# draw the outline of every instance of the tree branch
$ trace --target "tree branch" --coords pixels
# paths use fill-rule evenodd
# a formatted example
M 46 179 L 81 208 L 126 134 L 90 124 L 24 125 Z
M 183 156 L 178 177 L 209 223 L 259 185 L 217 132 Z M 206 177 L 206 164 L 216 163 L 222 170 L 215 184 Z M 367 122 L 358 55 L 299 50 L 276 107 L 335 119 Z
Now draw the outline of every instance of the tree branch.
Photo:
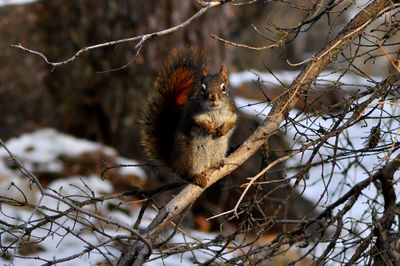
M 202 1 L 197 1 L 202 7 L 199 11 L 189 18 L 180 24 L 170 28 L 155 32 L 137 36 L 133 37 L 116 40 L 85 47 L 79 50 L 73 55 L 69 58 L 63 61 L 57 61 L 53 62 L 48 59 L 46 55 L 38 51 L 30 49 L 25 47 L 20 43 L 16 44 L 12 44 L 11 46 L 22 50 L 40 57 L 49 65 L 54 69 L 59 66 L 67 64 L 73 61 L 78 57 L 83 54 L 91 50 L 102 48 L 128 42 L 138 41 L 134 48 L 136 50 L 139 52 L 144 43 L 148 40 L 152 38 L 160 36 L 169 34 L 179 30 L 189 25 L 193 21 L 203 15 L 208 9 L 230 2 L 231 0 L 228 1 L 224 0 L 218 1 L 212 1 L 208 2 Z
M 360 36 L 369 24 L 383 14 L 396 6 L 391 1 L 385 0 L 376 0 L 360 11 L 343 29 L 336 38 L 323 48 L 309 63 L 301 72 L 293 82 L 281 99 L 275 104 L 262 125 L 234 152 L 225 160 L 225 164 L 219 170 L 211 169 L 205 172 L 208 177 L 207 187 L 202 189 L 195 185 L 188 185 L 175 197 L 168 202 L 160 211 L 156 217 L 144 232 L 145 238 L 152 242 L 161 229 L 167 224 L 186 207 L 197 199 L 206 188 L 216 182 L 223 177 L 230 173 L 243 163 L 261 147 L 277 130 L 279 126 L 286 116 L 289 110 L 293 108 L 298 100 L 300 94 L 308 90 L 309 86 L 331 62 L 335 61 L 338 56 L 356 37 Z M 148 254 L 147 248 L 141 241 L 135 241 L 127 251 L 122 254 L 118 265 L 139 265 L 147 259 L 146 254 Z

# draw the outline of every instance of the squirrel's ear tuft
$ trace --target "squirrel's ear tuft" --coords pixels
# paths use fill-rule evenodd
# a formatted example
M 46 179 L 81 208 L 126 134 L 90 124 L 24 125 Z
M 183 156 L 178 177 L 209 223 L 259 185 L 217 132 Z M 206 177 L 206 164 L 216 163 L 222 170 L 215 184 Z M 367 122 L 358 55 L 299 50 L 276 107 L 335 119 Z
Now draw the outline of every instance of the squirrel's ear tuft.
M 220 74 L 225 81 L 227 84 L 228 82 L 228 75 L 226 67 L 224 64 L 222 64 L 220 72 Z
M 208 72 L 205 66 L 202 66 L 202 72 L 203 76 L 207 76 L 208 74 Z

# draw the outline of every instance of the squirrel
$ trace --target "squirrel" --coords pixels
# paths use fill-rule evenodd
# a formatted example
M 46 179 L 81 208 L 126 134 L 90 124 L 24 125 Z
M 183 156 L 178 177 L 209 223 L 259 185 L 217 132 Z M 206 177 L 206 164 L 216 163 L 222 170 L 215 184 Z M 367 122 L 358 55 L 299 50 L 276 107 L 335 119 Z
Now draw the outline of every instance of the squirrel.
M 227 153 L 229 145 L 229 140 L 234 130 L 237 118 L 237 110 L 233 99 L 229 93 L 227 69 L 223 64 L 218 74 L 207 74 L 205 66 L 205 54 L 201 51 L 190 48 L 182 51 L 174 50 L 170 58 L 159 73 L 154 85 L 155 93 L 149 97 L 143 113 L 142 126 L 142 138 L 141 142 L 147 156 L 151 159 L 163 162 L 180 177 L 203 188 L 207 185 L 207 178 L 204 171 L 211 167 L 220 167 Z

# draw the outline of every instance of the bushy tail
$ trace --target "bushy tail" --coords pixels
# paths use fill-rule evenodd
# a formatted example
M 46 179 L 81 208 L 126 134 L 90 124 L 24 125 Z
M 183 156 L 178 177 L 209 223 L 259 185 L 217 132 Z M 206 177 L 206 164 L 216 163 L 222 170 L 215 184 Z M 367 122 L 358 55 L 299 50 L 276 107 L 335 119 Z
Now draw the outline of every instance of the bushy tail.
M 183 51 L 179 50 L 175 50 L 167 62 L 159 73 L 154 86 L 155 92 L 152 93 L 145 106 L 144 115 L 142 122 L 142 144 L 145 150 L 146 155 L 151 159 L 156 159 L 168 164 L 173 144 L 175 133 L 182 114 L 183 108 L 187 101 L 190 93 L 194 88 L 201 86 L 201 81 L 205 57 L 203 52 L 191 48 Z

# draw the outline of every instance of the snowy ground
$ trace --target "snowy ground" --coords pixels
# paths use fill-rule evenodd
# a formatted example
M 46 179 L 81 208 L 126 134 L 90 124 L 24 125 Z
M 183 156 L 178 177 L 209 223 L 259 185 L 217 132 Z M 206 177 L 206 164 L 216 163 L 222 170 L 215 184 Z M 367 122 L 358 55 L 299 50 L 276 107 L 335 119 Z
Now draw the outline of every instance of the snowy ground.
M 60 158 L 67 157 L 75 157 L 87 153 L 100 152 L 111 157 L 117 157 L 116 162 L 121 163 L 135 164 L 135 162 L 126 158 L 120 158 L 114 149 L 90 141 L 79 139 L 60 133 L 53 129 L 43 129 L 8 140 L 6 145 L 13 154 L 32 172 L 62 172 L 63 165 Z M 0 196 L 36 203 L 40 201 L 40 205 L 61 210 L 68 208 L 65 204 L 56 201 L 52 198 L 42 197 L 36 187 L 13 165 L 8 153 L 4 149 L 0 149 Z M 47 189 L 59 192 L 63 195 L 69 195 L 77 197 L 90 194 L 101 195 L 112 193 L 114 189 L 108 180 L 102 180 L 98 175 L 94 174 L 87 176 L 71 176 L 56 180 L 47 185 Z M 338 166 L 333 173 L 332 179 L 327 192 L 318 205 L 322 207 L 332 202 L 348 190 L 348 185 L 353 185 L 372 174 L 355 165 L 351 166 L 345 180 L 339 169 L 345 169 L 350 161 L 344 160 L 338 162 Z M 43 250 L 33 256 L 49 259 L 65 257 L 85 248 L 81 240 L 64 232 L 49 238 L 39 244 Z M 325 170 L 319 166 L 312 169 L 304 187 L 303 195 L 314 202 L 320 201 L 320 196 L 331 170 L 327 165 Z M 39 218 L 37 214 L 26 208 L 15 208 L 5 204 L 1 207 L 0 220 L 12 224 L 23 224 Z M 371 128 L 379 122 L 370 120 L 368 126 L 360 123 L 353 126 L 351 132 L 345 132 L 348 136 L 340 140 L 339 146 L 348 148 L 350 141 L 354 149 L 362 148 Z M 106 205 L 98 205 L 97 209 L 89 208 L 89 210 L 104 213 L 105 217 L 110 217 L 131 228 L 138 214 L 138 208 L 131 208 L 129 213 L 114 210 L 110 211 Z M 376 197 L 377 192 L 375 186 L 371 185 L 347 216 L 351 218 L 371 219 L 365 213 L 369 207 L 369 202 Z M 236 80 L 246 81 L 255 80 L 261 75 L 264 83 L 270 84 L 276 82 L 275 77 L 265 74 L 249 71 L 231 75 L 231 84 L 238 85 Z M 264 110 L 266 105 L 240 98 L 236 99 L 237 106 L 249 113 L 257 115 L 263 120 L 261 113 L 267 114 L 269 109 Z M 202 233 L 191 230 L 188 235 L 178 234 L 171 241 L 177 243 L 189 242 L 195 245 L 199 240 L 204 241 L 213 239 L 216 235 Z M 157 259 L 159 255 L 155 254 L 151 257 L 158 260 L 151 261 L 147 265 L 172 265 L 178 261 L 184 265 L 192 265 L 192 253 L 186 253 L 182 256 L 178 255 L 169 257 L 165 260 Z M 91 252 L 89 256 L 85 254 L 76 259 L 61 265 L 87 265 L 102 261 L 103 257 L 97 252 Z M 380 165 L 387 154 L 379 154 L 372 156 L 360 157 L 361 162 L 371 169 Z M 294 128 L 289 127 L 286 132 L 287 140 L 291 142 L 292 148 L 297 148 L 306 140 L 297 137 Z M 126 167 L 118 169 L 124 175 L 134 175 L 142 179 L 146 178 L 144 172 L 138 167 Z M 295 156 L 287 161 L 287 167 L 289 168 L 307 160 L 310 152 L 306 152 Z M 309 125 L 315 128 L 322 127 L 328 130 L 332 124 L 331 120 L 318 119 Z M 294 78 L 297 72 L 284 72 L 278 74 L 280 79 L 288 83 Z M 195 254 L 199 261 L 203 261 L 212 256 L 210 252 L 203 250 Z M 86 232 L 86 237 L 90 242 L 103 241 L 104 237 Z M 385 105 L 384 110 L 391 115 L 399 112 L 398 107 L 391 105 Z M 142 226 L 146 226 L 153 218 L 156 213 L 151 211 L 146 213 Z M 26 263 L 26 259 L 16 256 L 13 260 L 14 265 L 20 265 Z M 115 231 L 108 227 L 107 234 L 111 235 L 127 233 L 122 229 Z M 399 127 L 397 120 L 386 126 L 386 131 Z M 9 241 L 10 235 L 1 234 L 2 246 Z M 392 134 L 384 134 L 382 141 L 393 142 Z M 321 148 L 321 156 L 326 156 L 331 153 L 331 149 Z M 35 231 L 36 237 L 46 234 L 46 228 Z M 34 259 L 29 259 L 29 263 L 33 265 L 41 265 L 42 261 Z M 71 219 L 64 219 L 63 225 L 73 226 Z M 10 261 L 0 257 L 0 265 L 7 265 Z M 109 250 L 109 255 L 117 257 L 119 253 L 115 250 Z M 292 177 L 297 171 L 289 170 L 286 177 Z M 369 85 L 367 80 L 357 80 L 352 83 L 363 83 Z M 75 225 L 76 231 L 83 230 L 84 225 Z M 296 117 L 298 111 L 292 111 L 289 116 Z M 380 111 L 375 111 L 376 118 L 380 116 Z M 399 194 L 399 186 L 396 184 L 396 193 Z M 117 199 L 109 202 L 118 205 Z M 396 173 L 395 180 L 399 179 L 399 173 Z M 304 114 L 295 120 L 305 118 Z M 362 229 L 362 225 L 356 225 L 358 229 Z M 19 220 L 9 218 L 17 216 Z
M 115 150 L 97 143 L 75 138 L 58 132 L 52 129 L 43 129 L 8 140 L 6 145 L 13 154 L 32 172 L 53 172 L 62 171 L 61 157 L 75 157 L 85 153 L 91 153 L 99 151 L 109 156 L 117 156 Z M 0 149 L 0 196 L 22 200 L 26 197 L 28 202 L 41 204 L 50 208 L 67 209 L 66 205 L 47 197 L 42 198 L 35 186 L 13 166 L 8 154 L 4 149 Z M 88 176 L 71 176 L 55 180 L 49 184 L 47 189 L 76 197 L 93 193 L 98 196 L 114 192 L 112 186 L 108 180 L 102 180 L 97 174 Z M 318 206 L 322 207 L 332 202 L 348 190 L 347 184 L 353 185 L 372 174 L 355 165 L 351 166 L 344 181 L 342 173 L 338 169 L 345 169 L 349 161 L 344 160 L 338 162 L 339 167 L 333 173 L 332 180 L 325 195 Z M 33 256 L 49 259 L 65 257 L 85 248 L 82 241 L 74 235 L 61 234 L 50 237 L 39 244 L 43 250 Z M 312 168 L 304 189 L 304 196 L 315 202 L 320 201 L 320 196 L 330 172 L 329 165 L 326 170 L 319 167 Z M 0 220 L 12 224 L 21 224 L 40 218 L 37 214 L 27 209 L 21 208 L 15 208 L 5 205 L 1 207 Z M 353 126 L 346 139 L 341 139 L 339 145 L 346 148 L 351 140 L 354 149 L 362 148 L 370 129 L 377 124 L 370 121 L 368 126 L 361 124 Z M 106 205 L 99 205 L 96 210 L 89 208 L 89 210 L 103 213 L 129 227 L 133 224 L 138 213 L 138 208 L 131 208 L 129 214 L 115 210 L 110 211 Z M 364 212 L 368 210 L 370 200 L 376 198 L 376 187 L 371 185 L 348 215 L 349 218 L 356 218 L 371 219 L 364 216 Z M 177 243 L 189 242 L 195 245 L 200 240 L 205 241 L 213 239 L 215 235 L 202 233 L 191 230 L 189 235 L 178 234 L 171 241 Z M 238 97 L 237 105 L 249 113 L 258 114 L 262 111 L 266 115 L 269 110 L 263 110 L 266 103 L 258 104 Z M 87 265 L 102 261 L 102 255 L 92 251 L 89 256 L 87 254 L 61 265 Z M 192 253 L 186 253 L 182 256 L 172 256 L 164 260 L 159 259 L 148 263 L 148 265 L 156 265 L 164 263 L 171 265 L 177 261 L 187 265 L 192 265 Z M 361 157 L 362 164 L 369 165 L 369 169 L 380 166 L 386 154 L 379 154 L 375 156 Z M 295 130 L 289 127 L 286 133 L 287 139 L 292 142 L 293 148 L 298 148 L 305 139 L 295 137 Z M 119 168 L 124 175 L 135 175 L 142 179 L 146 177 L 140 168 L 135 167 Z M 306 152 L 287 160 L 287 167 L 296 166 L 300 162 L 307 160 L 310 152 Z M 252 71 L 231 76 L 232 84 L 239 75 L 241 80 L 252 79 L 257 76 Z M 328 131 L 333 121 L 320 119 L 314 122 L 311 127 L 325 127 Z M 94 234 L 87 233 L 85 238 L 91 242 L 102 241 L 104 237 Z M 196 253 L 197 258 L 202 262 L 213 254 L 204 250 Z M 154 216 L 156 212 L 147 212 L 142 226 L 146 226 Z M 397 107 L 388 105 L 384 107 L 388 113 L 395 114 L 399 112 Z M 25 263 L 27 259 L 15 257 L 13 261 L 15 265 L 20 265 Z M 110 227 L 106 233 L 111 235 L 127 233 L 121 229 L 114 232 Z M 135 164 L 135 162 L 125 158 L 117 158 L 117 162 Z M 33 265 L 41 265 L 42 261 L 30 258 L 29 263 Z M 36 237 L 47 233 L 46 228 L 35 231 Z M 9 241 L 9 236 L 2 234 L 1 239 L 3 245 Z M 327 156 L 332 150 L 321 148 L 322 156 Z M 272 77 L 263 75 L 264 82 L 274 82 Z M 0 258 L 0 265 L 7 265 L 10 261 Z M 64 225 L 74 226 L 70 219 L 65 219 Z M 287 172 L 287 177 L 293 176 L 297 171 L 291 170 Z M 382 141 L 392 141 L 386 133 Z M 118 251 L 107 251 L 114 256 L 118 257 Z M 75 225 L 76 230 L 83 230 L 83 226 Z M 398 127 L 395 120 L 389 127 Z M 297 111 L 291 111 L 290 116 L 295 117 Z M 400 174 L 396 173 L 394 180 L 398 180 Z M 396 192 L 399 193 L 399 186 L 396 184 Z M 376 116 L 380 116 L 380 111 L 376 111 Z M 8 217 L 18 217 L 18 221 Z M 151 257 L 155 259 L 159 256 L 155 254 Z M 357 225 L 358 229 L 362 229 L 362 225 Z M 287 75 L 289 73 L 283 73 L 282 78 Z M 110 203 L 120 203 L 116 200 Z M 301 119 L 303 115 L 295 119 Z
M 351 141 L 354 149 L 360 149 L 365 147 L 366 139 L 370 132 L 371 128 L 377 125 L 379 120 L 369 120 L 368 126 L 360 122 L 352 127 L 347 138 L 341 140 L 339 145 L 344 147 L 349 145 L 348 141 Z M 260 77 L 264 85 L 278 86 L 279 84 L 275 77 L 267 73 L 260 73 L 256 71 L 247 71 L 245 72 L 237 73 L 230 75 L 230 84 L 237 87 L 242 82 L 256 81 Z M 271 108 L 266 108 L 266 104 L 241 98 L 236 99 L 237 107 L 250 114 L 255 115 L 263 119 L 263 115 L 267 115 Z M 347 84 L 354 84 L 354 86 L 346 86 L 350 89 L 356 87 L 374 86 L 368 79 L 363 79 L 358 76 L 350 74 L 341 78 L 340 81 Z M 352 180 L 351 185 L 364 179 L 372 173 L 366 172 L 354 165 L 349 172 L 349 176 Z M 288 141 L 293 141 L 292 146 L 294 149 L 300 147 L 305 138 L 295 138 L 296 132 L 293 127 L 289 127 L 285 133 Z M 279 80 L 288 85 L 292 82 L 299 72 L 282 71 L 284 72 L 275 73 Z M 328 130 L 333 125 L 331 120 L 318 119 L 310 123 L 310 127 L 316 129 L 322 127 Z M 369 156 L 361 159 L 363 163 L 373 166 L 378 166 L 382 164 L 383 156 L 380 155 L 376 156 Z M 316 196 L 320 190 L 320 186 L 310 186 L 304 191 L 304 195 L 313 200 L 319 200 Z M 307 159 L 307 153 L 305 154 L 300 154 L 288 160 L 288 167 L 297 165 L 300 162 L 305 162 Z M 340 74 L 331 74 L 327 72 L 321 74 L 319 79 L 323 78 L 325 85 L 329 82 L 335 82 Z M 398 115 L 400 108 L 393 105 L 386 104 L 383 111 L 389 114 Z M 321 169 L 315 166 L 310 173 L 310 178 L 321 179 Z M 298 110 L 292 110 L 289 115 L 299 121 L 307 117 L 307 115 L 298 116 Z M 386 130 L 399 127 L 398 122 L 393 121 L 391 125 L 387 125 Z M 334 172 L 333 179 L 340 183 L 341 173 Z M 389 134 L 384 134 L 381 142 L 392 142 L 394 139 L 388 139 Z M 369 115 L 372 117 L 379 117 L 381 113 L 380 108 Z M 371 195 L 375 193 L 375 189 L 371 185 Z M 375 76 L 374 80 L 378 82 L 382 79 Z M 357 212 L 361 213 L 363 208 L 356 208 Z M 346 162 L 338 162 L 344 168 Z M 296 172 L 288 172 L 288 177 Z M 332 191 L 329 195 L 339 195 Z M 337 197 L 332 197 L 330 201 L 335 199 Z M 331 150 L 325 150 L 328 154 Z M 374 105 L 377 101 L 370 104 Z M 366 99 L 360 99 L 361 102 Z M 333 185 L 332 187 L 338 187 Z
M 326 206 L 335 201 L 348 191 L 350 187 L 372 175 L 389 161 L 398 155 L 396 153 L 392 154 L 388 152 L 365 156 L 359 153 L 359 163 L 354 163 L 354 157 L 338 161 L 331 175 L 332 165 L 328 164 L 321 166 L 312 167 L 306 180 L 297 188 L 303 192 L 303 196 L 314 202 L 319 202 L 318 209 L 322 210 Z M 356 150 L 364 148 L 371 129 L 378 124 L 379 119 L 369 119 L 367 124 L 363 122 L 359 122 L 340 135 L 338 147 L 343 149 Z M 371 223 L 371 205 L 374 201 L 383 202 L 383 198 L 372 183 L 358 199 L 354 206 L 345 216 L 345 220 L 361 221 Z M 248 82 L 256 82 L 260 77 L 263 85 L 279 86 L 276 77 L 287 86 L 294 80 L 298 72 L 285 71 L 276 73 L 275 77 L 271 74 L 254 71 L 247 71 L 231 75 L 230 80 L 231 84 L 238 85 L 243 81 Z M 335 121 L 331 119 L 313 118 L 307 118 L 307 114 L 298 114 L 299 110 L 291 110 L 289 116 L 297 121 L 304 120 L 303 124 L 310 128 L 316 129 L 323 127 L 328 133 Z M 387 119 L 381 127 L 383 133 L 380 143 L 392 144 L 399 141 L 398 137 L 400 124 L 398 119 Z M 244 99 L 237 99 L 237 105 L 246 112 L 258 116 L 261 120 L 269 113 L 270 107 L 266 108 L 266 104 Z M 351 74 L 340 78 L 340 82 L 348 84 L 340 88 L 352 90 L 356 89 L 362 91 L 368 86 L 375 86 L 371 80 L 358 77 Z M 288 127 L 285 131 L 286 140 L 290 142 L 292 149 L 298 149 L 307 139 L 298 135 L 294 127 Z M 298 154 L 286 161 L 286 168 L 289 169 L 307 161 L 313 151 L 309 150 Z M 313 162 L 323 159 L 332 154 L 332 148 L 335 144 L 335 137 L 320 149 L 320 157 L 316 157 Z M 339 75 L 323 72 L 319 78 L 318 85 L 328 84 L 337 81 Z M 400 107 L 392 104 L 384 104 L 382 110 L 386 117 L 391 115 L 396 117 L 400 112 Z M 395 186 L 395 192 L 398 198 L 400 194 L 400 186 L 398 181 L 400 177 L 400 170 L 394 174 Z M 365 228 L 364 223 L 348 223 L 354 231 L 363 232 Z M 379 108 L 369 114 L 369 117 L 375 117 L 379 118 L 382 114 Z M 303 133 L 309 133 L 309 139 L 318 138 L 308 129 L 302 127 Z M 294 170 L 287 170 L 285 177 L 289 178 L 298 172 Z M 382 80 L 378 77 L 373 77 L 374 83 Z M 321 198 L 322 192 L 327 187 L 327 192 Z M 373 101 L 370 106 L 374 105 L 378 101 Z M 349 113 L 344 121 L 353 114 Z M 362 98 L 357 102 L 362 102 L 366 98 Z M 338 242 L 337 249 L 342 246 Z M 346 174 L 342 173 L 347 168 Z M 365 170 L 361 165 L 366 166 Z M 378 212 L 383 210 L 378 208 Z M 320 248 L 319 252 L 324 252 Z
M 7 147 L 30 172 L 44 172 L 53 173 L 62 172 L 63 168 L 61 157 L 75 157 L 86 153 L 101 152 L 110 156 L 117 156 L 114 149 L 92 142 L 74 138 L 51 129 L 43 129 L 11 139 L 5 143 Z M 46 207 L 49 209 L 46 213 L 50 215 L 54 214 L 51 210 L 61 211 L 66 210 L 68 206 L 50 197 L 42 197 L 40 192 L 34 184 L 26 177 L 14 166 L 8 154 L 4 149 L 0 149 L 0 196 L 4 199 L 9 198 L 24 201 Z M 88 176 L 67 176 L 52 182 L 45 189 L 50 192 L 54 191 L 65 196 L 75 197 L 79 201 L 80 197 L 92 194 L 97 196 L 112 193 L 114 189 L 108 180 L 102 180 L 97 174 Z M 45 241 L 40 242 L 40 247 L 43 251 L 33 255 L 46 259 L 59 258 L 74 254 L 83 247 L 83 242 L 65 231 L 64 228 L 69 226 L 77 231 L 83 230 L 83 226 L 79 224 L 74 224 L 71 219 L 66 218 L 57 222 L 63 226 L 60 226 L 57 234 L 47 237 Z M 1 206 L 0 220 L 12 224 L 19 225 L 23 224 L 30 225 L 37 219 L 41 217 L 38 213 L 28 208 L 12 207 L 6 203 Z M 128 215 L 118 211 L 109 212 L 106 205 L 98 205 L 96 209 L 97 213 L 104 213 L 126 225 L 131 224 L 135 215 L 134 211 Z M 86 265 L 101 260 L 101 255 L 94 252 L 90 256 L 84 255 L 78 261 L 74 260 L 64 265 Z M 140 178 L 145 178 L 144 172 L 140 169 L 131 167 L 128 171 L 125 167 L 123 171 Z M 32 235 L 33 240 L 46 234 L 48 228 L 44 227 L 34 231 Z M 1 237 L 2 246 L 6 244 L 13 239 L 12 235 L 2 232 Z M 95 234 L 86 233 L 85 237 L 88 242 L 93 243 L 100 241 Z M 13 261 L 14 265 L 21 265 L 28 263 L 26 259 L 16 257 Z M 43 261 L 30 258 L 29 265 L 41 265 Z M 7 265 L 11 262 L 0 257 L 0 265 Z M 120 160 L 132 164 L 136 163 L 120 157 Z M 88 208 L 93 212 L 93 208 Z M 14 255 L 11 251 L 10 256 Z
M 79 156 L 83 154 L 101 152 L 109 156 L 117 156 L 115 149 L 96 143 L 76 138 L 60 133 L 53 129 L 43 129 L 14 138 L 6 142 L 6 146 L 30 172 L 63 172 L 63 163 L 60 158 Z M 8 260 L 0 255 L 0 265 L 10 265 L 10 256 L 14 265 L 40 265 L 44 263 L 40 258 L 48 260 L 65 258 L 84 250 L 86 246 L 80 237 L 84 237 L 88 243 L 95 244 L 106 240 L 106 236 L 93 232 L 84 232 L 87 227 L 83 224 L 77 223 L 69 216 L 56 221 L 52 226 L 59 225 L 57 229 L 51 228 L 55 233 L 40 242 L 38 246 L 40 251 L 21 257 L 10 249 L 8 253 Z M 43 212 L 48 215 L 54 215 L 53 209 L 59 212 L 69 209 L 67 205 L 51 197 L 42 197 L 36 186 L 15 167 L 6 151 L 1 147 L 0 152 L 0 200 L 4 202 L 9 198 L 48 208 Z M 48 192 L 55 191 L 54 196 L 60 194 L 79 201 L 86 199 L 90 196 L 101 196 L 113 193 L 113 185 L 107 180 L 101 179 L 99 175 L 94 174 L 89 176 L 71 176 L 57 179 L 46 186 Z M 134 204 L 129 206 L 122 211 L 118 209 L 110 209 L 110 205 L 118 206 L 121 202 L 117 199 L 108 201 L 104 204 L 89 205 L 85 210 L 100 214 L 130 228 L 137 219 L 139 207 Z M 43 216 L 30 208 L 13 207 L 8 204 L 0 204 L 0 221 L 10 224 L 31 226 Z M 187 235 L 177 233 L 170 243 L 191 243 L 195 245 L 202 241 L 215 239 L 215 234 L 189 230 Z M 159 258 L 156 250 L 151 262 L 146 265 L 173 265 L 178 261 L 183 265 L 192 265 L 193 253 L 188 252 L 181 255 L 171 256 L 164 260 Z M 94 251 L 63 263 L 58 265 L 92 265 L 104 261 L 103 257 L 98 251 Z M 146 179 L 144 172 L 139 167 L 124 167 L 117 170 L 123 175 L 136 176 L 141 179 Z M 0 239 L 2 248 L 18 237 L 18 230 L 11 234 L 2 230 L 6 228 L 0 224 Z M 31 241 L 37 240 L 49 233 L 48 225 L 32 231 Z M 147 227 L 157 213 L 151 210 L 146 212 L 141 224 L 141 228 Z M 105 234 L 111 236 L 128 233 L 122 229 L 116 229 L 110 226 L 104 226 Z M 204 261 L 214 256 L 211 252 L 204 250 L 196 253 L 196 258 L 200 261 Z M 120 251 L 109 247 L 100 251 L 117 260 Z M 116 162 L 133 165 L 137 163 L 126 158 L 117 157 Z M 74 234 L 68 233 L 65 228 L 73 228 Z M 97 222 L 90 217 L 92 223 Z
M 13 154 L 32 172 L 41 171 L 57 172 L 62 170 L 62 163 L 59 157 L 66 156 L 74 157 L 86 153 L 100 151 L 111 156 L 117 156 L 116 151 L 111 148 L 95 143 L 71 137 L 51 129 L 44 129 L 17 137 L 9 140 L 6 144 Z M 0 196 L 36 203 L 51 208 L 66 209 L 66 206 L 47 197 L 43 198 L 35 186 L 13 166 L 5 149 L 0 149 Z M 40 266 L 43 262 L 34 258 L 39 257 L 50 259 L 67 257 L 86 247 L 81 240 L 64 232 L 60 232 L 40 243 L 42 250 L 26 259 L 14 257 L 13 265 L 23 265 L 27 263 Z M 60 191 L 63 195 L 72 195 L 77 197 L 88 194 L 103 195 L 113 192 L 112 186 L 108 180 L 103 180 L 97 175 L 83 176 L 71 176 L 51 182 L 47 187 L 48 190 Z M 349 169 L 345 181 L 342 172 L 338 169 L 345 169 L 349 164 L 349 160 L 338 161 L 339 167 L 333 172 L 332 180 L 325 195 L 320 202 L 320 207 L 327 205 L 345 193 L 350 185 L 354 185 L 372 174 L 353 164 Z M 320 195 L 331 169 L 327 165 L 327 169 L 316 167 L 312 168 L 305 186 L 303 195 L 316 203 L 320 199 Z M 11 207 L 7 205 L 0 205 L 0 221 L 12 224 L 25 224 L 38 218 L 37 214 L 28 209 Z M 360 123 L 353 126 L 351 132 L 346 132 L 347 136 L 339 141 L 339 147 L 349 147 L 350 141 L 354 149 L 358 149 L 364 146 L 365 138 L 378 122 L 370 120 L 368 126 Z M 261 77 L 264 85 L 277 85 L 281 84 L 272 75 L 253 71 L 231 74 L 230 82 L 233 87 L 247 81 L 254 81 Z M 347 217 L 356 219 L 361 218 L 370 219 L 364 215 L 369 209 L 369 202 L 376 197 L 377 192 L 375 186 L 371 185 L 352 209 Z M 110 211 L 105 205 L 98 205 L 96 212 L 103 213 L 124 224 L 131 226 L 138 214 L 138 209 L 132 208 L 128 214 L 117 210 Z M 269 109 L 264 110 L 265 105 L 243 99 L 237 99 L 237 106 L 246 111 L 258 115 L 262 120 L 260 113 L 268 114 Z M 92 252 L 60 265 L 87 265 L 101 262 L 103 257 L 97 252 Z M 347 75 L 339 80 L 347 84 L 344 88 L 357 89 L 373 85 L 369 80 L 353 75 Z M 147 265 L 172 265 L 178 262 L 184 265 L 192 265 L 191 254 L 185 254 L 181 256 L 171 256 L 165 261 L 152 261 Z M 180 233 L 173 238 L 172 242 L 178 243 L 191 241 L 195 243 L 200 239 L 213 239 L 216 235 L 190 231 L 191 239 L 184 238 Z M 378 168 L 384 161 L 386 154 L 378 154 L 374 156 L 360 157 L 362 163 L 370 166 L 369 169 Z M 293 148 L 299 147 L 305 140 L 297 137 L 294 128 L 288 127 L 286 135 Z M 276 74 L 279 80 L 288 86 L 294 79 L 299 72 L 284 71 Z M 135 175 L 141 178 L 146 178 L 143 171 L 138 167 L 119 168 L 122 175 Z M 307 160 L 310 152 L 306 152 L 295 156 L 287 161 L 287 167 L 289 168 Z M 323 85 L 339 78 L 339 74 L 321 73 L 319 84 Z M 331 120 L 318 119 L 310 126 L 316 128 L 321 127 L 328 129 L 333 125 Z M 0 5 L 17 4 L 31 2 L 35 0 L 0 0 Z M 399 107 L 384 104 L 384 111 L 390 114 L 399 114 Z M 85 236 L 89 242 L 103 241 L 101 236 L 87 232 Z M 213 255 L 204 251 L 198 254 L 200 262 Z M 10 242 L 11 235 L 2 234 L 0 240 L 2 244 Z M 393 142 L 392 134 L 384 134 L 381 142 Z M 395 120 L 392 124 L 384 126 L 386 131 L 400 127 Z M 156 213 L 148 212 L 143 225 L 150 222 Z M 75 225 L 66 219 L 63 226 L 70 224 L 78 231 L 82 229 L 82 225 Z M 135 164 L 135 162 L 125 158 L 118 158 L 119 163 Z M 46 227 L 35 232 L 37 237 L 47 234 Z M 0 256 L 0 265 L 7 265 L 11 262 Z M 322 156 L 330 155 L 331 150 L 322 148 Z M 111 230 L 106 233 L 112 235 L 126 232 Z M 293 176 L 297 171 L 291 170 L 287 172 L 287 177 Z M 296 117 L 298 111 L 292 111 L 289 116 Z M 117 257 L 119 253 L 111 249 L 110 253 Z M 397 195 L 400 191 L 398 183 L 395 187 Z M 380 116 L 380 111 L 376 111 L 372 115 Z M 395 173 L 395 180 L 399 180 L 399 173 Z M 379 81 L 379 77 L 372 77 L 375 81 Z M 302 115 L 295 120 L 299 120 L 306 115 Z M 9 218 L 18 216 L 18 220 Z M 154 254 L 152 258 L 158 257 Z

